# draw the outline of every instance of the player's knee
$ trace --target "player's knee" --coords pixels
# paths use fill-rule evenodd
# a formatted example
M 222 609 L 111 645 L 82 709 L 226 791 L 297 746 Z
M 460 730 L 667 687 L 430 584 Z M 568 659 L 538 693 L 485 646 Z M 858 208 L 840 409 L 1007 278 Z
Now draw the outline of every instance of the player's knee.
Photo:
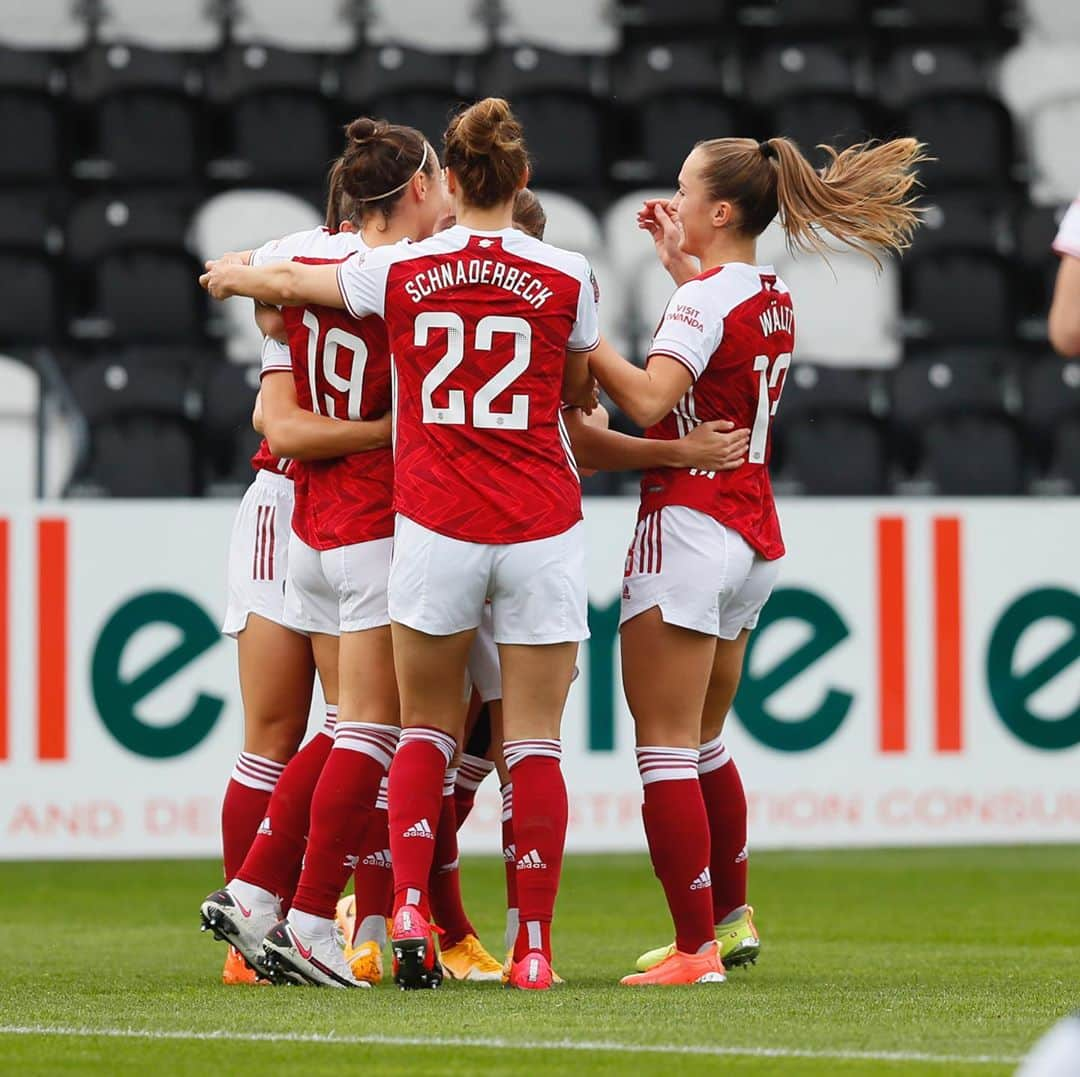
M 308 714 L 278 712 L 269 712 L 260 715 L 254 720 L 248 715 L 245 734 L 245 751 L 281 762 L 289 760 L 295 753 L 306 731 Z

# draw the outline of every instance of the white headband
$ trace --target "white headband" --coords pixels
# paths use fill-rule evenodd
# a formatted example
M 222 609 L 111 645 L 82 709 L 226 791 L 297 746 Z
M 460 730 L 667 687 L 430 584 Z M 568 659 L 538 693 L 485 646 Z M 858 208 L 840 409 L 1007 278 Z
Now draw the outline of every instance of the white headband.
M 424 169 L 428 153 L 428 143 L 425 141 L 423 153 L 420 163 L 416 171 L 403 182 L 396 187 L 379 195 L 355 199 L 358 202 L 364 202 L 380 200 L 401 190 L 405 187 Z

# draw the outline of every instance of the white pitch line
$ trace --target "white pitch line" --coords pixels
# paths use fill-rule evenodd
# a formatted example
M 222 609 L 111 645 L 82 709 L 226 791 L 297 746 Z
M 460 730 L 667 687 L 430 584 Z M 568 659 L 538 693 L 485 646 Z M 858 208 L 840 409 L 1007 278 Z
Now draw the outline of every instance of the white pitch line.
M 1000 1055 L 960 1055 L 894 1051 L 828 1050 L 777 1047 L 676 1044 L 623 1044 L 606 1041 L 516 1041 L 501 1039 L 473 1039 L 458 1037 L 409 1037 L 372 1034 L 368 1035 L 256 1032 L 99 1028 L 34 1025 L 28 1026 L 0 1025 L 0 1035 L 90 1038 L 96 1037 L 145 1040 L 271 1042 L 344 1046 L 377 1046 L 456 1047 L 534 1051 L 598 1052 L 632 1054 L 664 1054 L 861 1061 L 987 1064 L 1010 1065 L 1020 1062 L 1020 1056 Z

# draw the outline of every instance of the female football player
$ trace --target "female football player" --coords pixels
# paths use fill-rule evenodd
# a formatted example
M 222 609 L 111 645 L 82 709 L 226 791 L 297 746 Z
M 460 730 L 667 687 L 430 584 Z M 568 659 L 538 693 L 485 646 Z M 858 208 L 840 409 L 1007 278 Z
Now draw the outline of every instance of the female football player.
M 685 161 L 669 208 L 682 230 L 682 251 L 699 261 L 699 272 L 676 289 L 657 331 L 645 370 L 628 363 L 604 345 L 591 356 L 591 369 L 615 402 L 656 439 L 673 439 L 701 421 L 725 418 L 751 429 L 747 462 L 734 471 L 656 470 L 644 474 L 638 526 L 627 557 L 621 619 L 623 684 L 636 725 L 638 763 L 645 791 L 643 815 L 650 852 L 675 922 L 676 942 L 651 969 L 622 980 L 627 985 L 715 983 L 726 977 L 715 927 L 717 917 L 741 911 L 714 908 L 709 818 L 703 793 L 710 767 L 724 763 L 717 735 L 735 694 L 749 634 L 771 592 L 784 551 L 768 474 L 771 426 L 794 347 L 794 318 L 790 294 L 773 269 L 756 262 L 756 239 L 778 213 L 791 247 L 826 254 L 828 236 L 878 261 L 877 249 L 904 250 L 919 219 L 910 197 L 923 147 L 911 139 L 855 146 L 836 155 L 820 175 L 784 137 L 766 141 L 726 138 L 699 143 Z

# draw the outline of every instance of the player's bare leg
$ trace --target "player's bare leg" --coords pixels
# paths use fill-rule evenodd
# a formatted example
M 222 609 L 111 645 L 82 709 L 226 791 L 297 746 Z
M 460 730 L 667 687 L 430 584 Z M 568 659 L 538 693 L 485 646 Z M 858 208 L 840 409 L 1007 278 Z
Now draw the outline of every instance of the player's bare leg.
M 636 726 L 638 764 L 644 788 L 643 819 L 654 869 L 663 886 L 676 928 L 676 950 L 653 971 L 642 975 L 653 979 L 624 978 L 623 983 L 630 985 L 647 982 L 723 982 L 724 973 L 714 935 L 709 867 L 709 828 L 697 772 L 701 719 L 715 655 L 716 638 L 665 623 L 658 607 L 653 607 L 622 625 L 621 644 L 624 689 Z
M 467 661 L 475 630 L 434 637 L 397 623 L 393 624 L 394 660 L 401 697 L 402 737 L 389 774 L 389 828 L 394 877 L 394 918 L 392 943 L 395 981 L 403 988 L 437 987 L 442 979 L 431 927 L 428 887 L 435 849 L 436 829 L 442 808 L 444 775 L 460 744 L 465 718 L 464 684 Z
M 499 644 L 503 697 L 503 750 L 513 795 L 513 828 L 519 921 L 509 985 L 529 989 L 546 989 L 552 985 L 550 930 L 560 880 L 568 817 L 567 792 L 561 769 L 561 721 L 577 655 L 578 643 L 560 643 L 548 645 Z

